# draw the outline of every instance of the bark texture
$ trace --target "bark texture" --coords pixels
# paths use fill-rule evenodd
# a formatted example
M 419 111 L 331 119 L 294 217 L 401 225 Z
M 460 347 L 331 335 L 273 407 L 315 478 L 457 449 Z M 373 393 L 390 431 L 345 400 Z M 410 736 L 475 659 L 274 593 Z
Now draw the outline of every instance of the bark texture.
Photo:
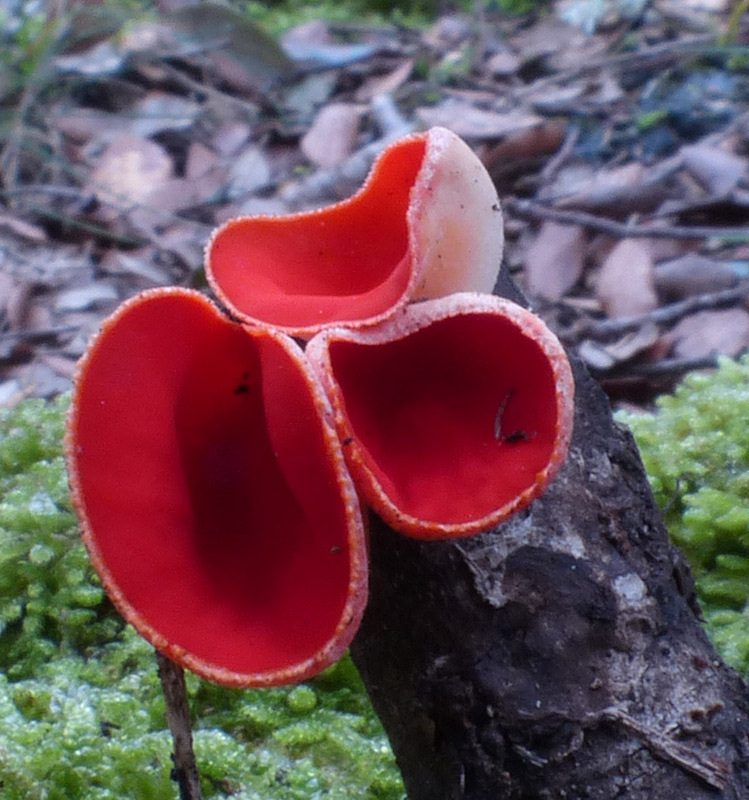
M 394 749 L 411 800 L 587 799 L 592 800 L 749 799 L 749 693 L 737 673 L 721 662 L 701 627 L 689 570 L 680 553 L 670 546 L 631 434 L 613 421 L 606 396 L 579 363 L 573 363 L 577 390 L 575 430 L 567 462 L 553 484 L 530 508 L 485 534 L 450 542 L 417 542 L 393 532 L 377 519 L 372 519 L 370 603 L 351 651 Z

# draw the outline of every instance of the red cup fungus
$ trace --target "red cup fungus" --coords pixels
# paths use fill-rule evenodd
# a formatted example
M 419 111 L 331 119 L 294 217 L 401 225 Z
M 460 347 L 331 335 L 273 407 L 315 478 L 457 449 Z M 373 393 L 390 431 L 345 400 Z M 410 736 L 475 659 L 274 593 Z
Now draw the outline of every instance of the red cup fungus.
M 357 498 L 332 424 L 330 407 L 300 348 L 289 337 L 269 329 L 247 328 L 226 319 L 205 297 L 182 288 L 146 291 L 123 305 L 103 326 L 79 366 L 69 419 L 66 450 L 72 494 L 91 559 L 116 609 L 159 651 L 205 678 L 231 686 L 264 686 L 304 680 L 340 657 L 356 631 L 365 604 L 367 571 L 363 525 Z
M 329 329 L 315 336 L 306 351 L 331 399 L 350 470 L 366 502 L 394 529 L 417 538 L 443 538 L 467 535 L 490 528 L 533 501 L 552 480 L 564 460 L 572 429 L 574 382 L 563 347 L 538 317 L 508 300 L 486 295 L 464 293 L 409 306 L 386 324 L 368 330 Z
M 120 307 L 104 324 L 80 363 L 67 425 L 66 452 L 72 495 L 91 560 L 117 610 L 160 652 L 205 678 L 234 687 L 275 685 L 307 679 L 341 656 L 359 626 L 367 593 L 366 544 L 359 495 L 396 530 L 424 539 L 464 536 L 493 526 L 538 497 L 560 468 L 571 436 L 574 385 L 562 346 L 537 317 L 507 300 L 480 293 L 492 291 L 500 265 L 503 236 L 497 196 L 489 176 L 465 143 L 441 127 L 396 141 L 379 157 L 362 189 L 350 199 L 313 213 L 237 219 L 217 229 L 207 249 L 207 276 L 216 293 L 241 322 L 233 322 L 198 292 L 175 288 L 145 291 Z M 312 338 L 304 352 L 286 333 Z
M 460 291 L 492 292 L 498 274 L 503 246 L 503 228 L 497 192 L 485 168 L 467 145 L 454 134 L 442 127 L 397 140 L 381 154 L 360 191 L 345 201 L 314 211 L 281 216 L 242 217 L 226 223 L 215 232 L 206 250 L 206 271 L 209 283 L 222 302 L 240 319 L 269 325 L 305 339 L 326 326 L 340 323 L 352 328 L 382 322 L 410 300 L 437 297 Z

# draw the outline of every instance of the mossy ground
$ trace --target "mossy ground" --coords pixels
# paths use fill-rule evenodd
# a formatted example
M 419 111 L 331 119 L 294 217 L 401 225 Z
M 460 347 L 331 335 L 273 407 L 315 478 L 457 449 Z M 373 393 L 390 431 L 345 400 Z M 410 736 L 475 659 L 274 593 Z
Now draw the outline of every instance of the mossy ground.
M 11 412 L 0 412 L 0 767 L 0 786 L 4 800 L 123 800 L 174 800 L 176 789 L 169 776 L 171 741 L 164 722 L 164 708 L 153 651 L 112 611 L 79 541 L 69 499 L 61 446 L 66 397 L 49 404 L 31 400 Z M 188 675 L 188 689 L 196 722 L 195 745 L 206 798 L 232 797 L 236 800 L 402 800 L 404 793 L 392 754 L 351 661 L 346 659 L 316 679 L 299 687 L 265 690 L 226 690 Z M 685 549 L 695 569 L 709 629 L 726 660 L 749 673 L 749 407 L 749 357 L 740 362 L 724 361 L 717 373 L 690 376 L 673 396 L 660 399 L 656 414 L 620 416 L 635 432 L 654 491 L 675 541 Z
M 749 354 L 738 361 L 723 359 L 717 371 L 689 375 L 673 394 L 659 398 L 656 413 L 643 415 L 620 415 L 619 419 L 631 427 L 641 451 L 650 482 L 673 540 L 684 550 L 693 568 L 709 632 L 725 660 L 746 675 L 749 671 Z
M 5 800 L 124 800 L 174 800 L 177 788 L 170 780 L 171 738 L 165 726 L 164 707 L 153 651 L 131 628 L 125 626 L 106 599 L 81 544 L 69 500 L 61 446 L 67 397 L 50 404 L 31 400 L 10 413 L 0 412 L 0 769 L 0 796 Z M 346 658 L 310 683 L 290 688 L 239 691 L 220 688 L 188 674 L 188 690 L 196 722 L 195 745 L 205 798 L 231 797 L 235 800 L 350 800 L 399 800 L 405 794 L 387 741 L 352 663 Z

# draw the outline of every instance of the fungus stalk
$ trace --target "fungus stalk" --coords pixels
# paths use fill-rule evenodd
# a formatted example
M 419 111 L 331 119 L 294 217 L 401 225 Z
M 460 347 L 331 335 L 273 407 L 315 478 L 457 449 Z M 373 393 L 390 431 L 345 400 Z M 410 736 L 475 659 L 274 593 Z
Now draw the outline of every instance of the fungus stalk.
M 179 786 L 180 800 L 202 800 L 202 796 L 193 745 L 190 713 L 183 668 L 156 650 L 158 671 L 166 706 L 166 717 L 173 741 L 173 764 L 172 777 Z

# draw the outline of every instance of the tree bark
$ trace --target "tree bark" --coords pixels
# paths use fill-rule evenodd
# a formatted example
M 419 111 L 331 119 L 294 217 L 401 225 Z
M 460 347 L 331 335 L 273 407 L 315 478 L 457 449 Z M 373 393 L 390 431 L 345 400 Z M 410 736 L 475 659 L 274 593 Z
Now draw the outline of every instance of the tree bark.
M 689 569 L 678 551 L 670 545 L 631 434 L 613 421 L 607 398 L 578 361 L 573 359 L 576 387 L 575 431 L 566 464 L 545 494 L 524 511 L 484 535 L 444 542 L 418 542 L 395 533 L 376 518 L 372 518 L 370 602 L 351 652 L 391 742 L 411 800 L 587 799 L 592 800 L 690 800 L 698 798 L 749 799 L 749 693 L 737 673 L 720 660 L 702 629 Z M 505 277 L 500 292 L 520 300 Z

